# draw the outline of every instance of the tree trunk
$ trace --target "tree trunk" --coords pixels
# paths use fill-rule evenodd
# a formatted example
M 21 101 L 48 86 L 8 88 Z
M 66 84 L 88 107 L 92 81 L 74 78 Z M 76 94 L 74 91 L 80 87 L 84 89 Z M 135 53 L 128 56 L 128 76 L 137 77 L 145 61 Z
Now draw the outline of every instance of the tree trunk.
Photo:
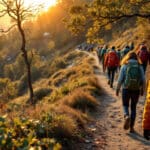
M 21 52 L 22 50 L 24 60 L 26 65 L 27 70 L 28 84 L 30 95 L 30 100 L 31 104 L 32 104 L 36 103 L 34 101 L 34 94 L 32 85 L 31 70 L 31 65 L 29 61 L 28 55 L 26 49 L 26 40 L 24 31 L 21 25 L 21 23 L 22 22 L 18 21 L 18 28 L 21 35 L 22 41 Z

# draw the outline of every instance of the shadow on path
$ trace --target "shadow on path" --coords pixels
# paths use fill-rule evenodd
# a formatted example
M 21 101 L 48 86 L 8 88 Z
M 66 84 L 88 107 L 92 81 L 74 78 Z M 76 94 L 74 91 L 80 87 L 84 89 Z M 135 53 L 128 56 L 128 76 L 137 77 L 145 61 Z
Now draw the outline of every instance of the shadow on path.
M 135 140 L 139 141 L 145 145 L 150 146 L 150 141 L 147 141 L 147 140 L 142 137 L 144 136 L 142 136 L 137 132 L 133 133 L 128 133 L 127 135 Z

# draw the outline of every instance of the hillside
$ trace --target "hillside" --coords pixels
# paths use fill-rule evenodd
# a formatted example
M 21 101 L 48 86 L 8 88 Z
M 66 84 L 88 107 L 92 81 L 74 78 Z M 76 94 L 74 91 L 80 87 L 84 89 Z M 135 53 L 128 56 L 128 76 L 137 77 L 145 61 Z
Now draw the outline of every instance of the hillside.
M 102 28 L 99 32 L 98 42 L 93 38 L 92 42 L 87 45 L 95 45 L 94 49 L 90 52 L 85 49 L 78 49 L 77 46 L 83 43 L 87 43 L 85 38 L 86 36 L 85 31 L 90 27 L 91 23 L 81 26 L 85 28 L 79 35 L 75 37 L 68 31 L 63 22 L 64 16 L 69 20 L 68 10 L 73 4 L 87 6 L 91 1 L 82 0 L 72 1 L 60 1 L 59 4 L 38 16 L 36 20 L 28 21 L 24 24 L 23 28 L 26 34 L 27 45 L 26 46 L 27 55 L 31 64 L 31 77 L 34 93 L 34 104 L 30 104 L 26 65 L 24 61 L 24 54 L 20 51 L 21 39 L 17 28 L 8 33 L 0 36 L 0 125 L 0 150 L 20 150 L 18 149 L 32 150 L 36 149 L 43 150 L 62 150 L 95 150 L 112 149 L 112 147 L 117 150 L 122 149 L 132 150 L 141 149 L 148 150 L 150 143 L 143 138 L 141 125 L 145 96 L 140 99 L 138 107 L 138 117 L 136 127 L 136 134 L 125 133 L 122 128 L 123 121 L 120 97 L 118 99 L 115 95 L 116 82 L 118 73 L 115 78 L 115 85 L 112 90 L 107 84 L 107 74 L 102 72 L 102 68 L 98 61 L 96 53 L 96 46 L 100 45 L 107 44 L 110 49 L 113 46 L 122 50 L 124 47 L 134 41 L 136 51 L 139 44 L 144 41 L 150 50 L 150 29 L 149 22 L 141 19 L 134 18 L 123 20 L 113 24 L 108 29 Z M 146 79 L 150 78 L 150 64 L 146 74 Z M 77 19 L 75 23 L 80 23 L 80 20 Z

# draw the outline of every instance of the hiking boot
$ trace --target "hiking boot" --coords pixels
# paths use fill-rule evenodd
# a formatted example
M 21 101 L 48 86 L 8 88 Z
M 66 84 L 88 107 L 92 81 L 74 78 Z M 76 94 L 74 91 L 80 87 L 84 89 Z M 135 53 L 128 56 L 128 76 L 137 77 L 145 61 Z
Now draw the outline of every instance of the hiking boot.
M 123 128 L 126 130 L 128 130 L 130 126 L 130 117 L 129 116 L 125 116 L 125 118 L 123 119 L 125 119 Z
M 150 140 L 150 130 L 144 130 L 143 135 L 146 140 Z
M 133 127 L 130 128 L 130 133 L 135 133 L 135 131 Z
M 111 84 L 110 87 L 113 88 L 113 84 Z

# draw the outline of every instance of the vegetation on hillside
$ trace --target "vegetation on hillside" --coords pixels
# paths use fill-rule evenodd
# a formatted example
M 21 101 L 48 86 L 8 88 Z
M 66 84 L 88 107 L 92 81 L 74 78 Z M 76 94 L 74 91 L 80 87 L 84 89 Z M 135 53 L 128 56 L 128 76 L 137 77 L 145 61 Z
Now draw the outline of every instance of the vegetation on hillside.
M 91 112 L 95 111 L 101 103 L 96 99 L 103 92 L 95 75 L 95 68 L 100 69 L 95 64 L 95 60 L 85 52 L 76 50 L 74 46 L 85 40 L 84 34 L 86 33 L 88 43 L 100 43 L 107 42 L 111 45 L 114 45 L 122 48 L 125 44 L 134 41 L 137 46 L 144 38 L 150 39 L 149 31 L 150 31 L 149 23 L 147 19 L 135 18 L 138 17 L 149 18 L 149 11 L 145 6 L 149 7 L 149 0 L 127 1 L 117 0 L 113 2 L 109 0 L 96 0 L 92 1 L 82 0 L 60 0 L 58 4 L 52 7 L 46 12 L 42 13 L 34 20 L 24 22 L 23 27 L 27 40 L 27 45 L 26 50 L 29 62 L 32 62 L 31 68 L 31 72 L 34 95 L 35 105 L 29 105 L 27 77 L 26 69 L 24 60 L 20 51 L 21 40 L 18 32 L 16 28 L 7 34 L 0 36 L 0 115 L 3 117 L 0 117 L 0 149 L 4 150 L 7 149 L 47 149 L 52 148 L 58 150 L 65 146 L 71 148 L 77 140 L 84 138 L 86 129 L 85 127 L 91 118 Z M 64 21 L 69 24 L 69 30 L 76 34 L 76 38 L 71 35 L 65 26 Z M 133 20 L 123 20 L 135 16 Z M 68 13 L 68 7 L 70 9 L 71 17 Z M 130 28 L 132 23 L 135 28 Z
M 148 0 L 130 0 L 126 1 L 118 0 L 113 1 L 107 0 L 94 0 L 85 5 L 77 5 L 72 7 L 70 11 L 70 19 L 68 20 L 69 19 L 66 20 L 68 27 L 69 30 L 76 35 L 85 30 L 88 42 L 93 43 L 104 43 L 102 42 L 104 41 L 99 38 L 103 38 L 104 32 L 102 31 L 107 30 L 111 30 L 113 26 L 120 24 L 126 24 L 130 18 L 134 19 L 139 18 L 146 19 L 144 20 L 149 20 L 150 16 L 150 11 L 149 9 L 150 5 L 150 1 Z
M 35 81 L 33 85 L 35 92 L 36 106 L 29 105 L 27 96 L 18 97 L 14 99 L 9 99 L 7 104 L 1 101 L 1 115 L 7 114 L 6 119 L 4 119 L 1 128 L 3 128 L 3 135 L 8 135 L 9 138 L 2 137 L 2 141 L 6 141 L 2 144 L 2 148 L 6 146 L 9 140 L 11 144 L 7 146 L 9 146 L 12 148 L 19 147 L 17 148 L 42 147 L 52 147 L 50 146 L 61 148 L 61 144 L 66 147 L 70 142 L 67 142 L 68 140 L 72 142 L 84 137 L 84 133 L 85 127 L 86 122 L 90 119 L 89 112 L 95 110 L 99 104 L 95 97 L 101 94 L 101 89 L 94 74 L 94 68 L 95 60 L 83 52 L 77 51 L 75 50 L 63 56 L 58 57 L 53 60 L 53 63 L 47 64 L 43 64 L 43 66 L 48 75 L 44 78 L 42 75 Z M 40 63 L 38 57 L 34 64 L 40 68 L 40 66 L 36 65 Z M 18 82 L 14 81 L 15 84 L 20 85 L 23 80 L 18 80 Z M 19 141 L 19 143 L 12 140 L 14 137 L 16 141 Z M 27 88 L 27 84 L 24 88 Z M 73 147 L 70 144 L 69 147 Z M 5 129 L 2 127 L 5 126 Z M 1 79 L 2 81 L 5 79 Z

